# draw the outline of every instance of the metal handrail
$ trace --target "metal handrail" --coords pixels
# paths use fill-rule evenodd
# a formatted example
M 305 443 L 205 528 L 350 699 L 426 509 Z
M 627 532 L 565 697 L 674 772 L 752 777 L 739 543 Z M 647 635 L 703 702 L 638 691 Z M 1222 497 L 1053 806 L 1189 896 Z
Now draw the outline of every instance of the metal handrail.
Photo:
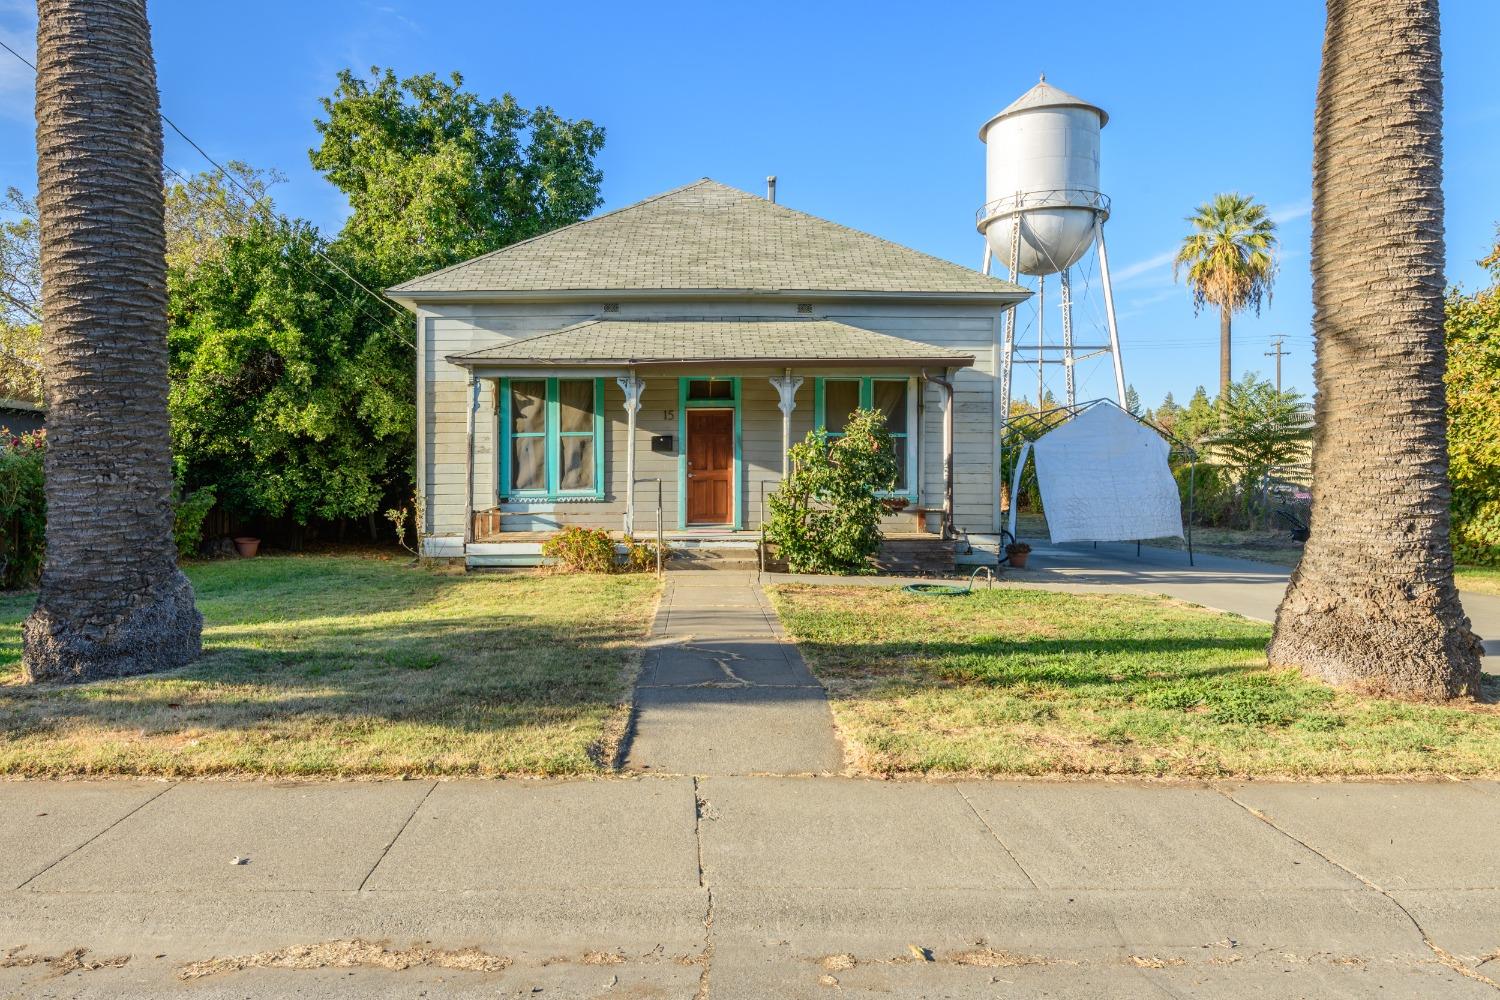
M 664 539 L 663 516 L 663 490 L 661 477 L 637 478 L 632 483 L 637 484 L 655 482 L 657 487 L 656 508 L 656 573 L 658 577 L 664 576 Z M 634 531 L 634 523 L 630 528 Z

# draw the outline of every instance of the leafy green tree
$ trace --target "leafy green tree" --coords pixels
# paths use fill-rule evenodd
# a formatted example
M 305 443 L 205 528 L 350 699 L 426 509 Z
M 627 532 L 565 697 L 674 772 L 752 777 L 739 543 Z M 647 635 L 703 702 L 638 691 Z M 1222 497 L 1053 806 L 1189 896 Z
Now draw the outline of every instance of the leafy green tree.
M 273 223 L 278 216 L 269 189 L 286 178 L 278 171 L 257 169 L 243 162 L 231 160 L 225 166 L 225 172 L 208 171 L 168 182 L 165 193 L 165 217 L 167 241 L 167 262 L 170 271 L 185 275 L 206 261 L 218 257 L 229 236 L 243 235 L 256 223 Z
M 1125 409 L 1134 416 L 1141 416 L 1143 412 L 1142 404 L 1139 394 L 1133 385 L 1128 385 L 1126 389 L 1125 404 Z
M 857 410 L 852 414 L 841 437 L 830 439 L 825 428 L 818 428 L 789 450 L 792 472 L 767 499 L 770 515 L 766 528 L 767 539 L 775 545 L 793 572 L 846 574 L 864 571 L 881 543 L 880 521 L 886 506 L 878 493 L 895 488 L 899 472 L 883 414 L 877 410 Z
M 41 404 L 44 394 L 42 372 L 41 313 L 40 230 L 36 203 L 12 186 L 0 200 L 0 216 L 7 216 L 0 224 L 0 395 Z
M 401 320 L 370 302 L 319 254 L 332 252 L 306 222 L 256 220 L 241 234 L 228 236 L 217 253 L 171 275 L 171 405 L 174 451 L 188 466 L 184 489 L 213 485 L 222 504 L 241 514 L 291 518 L 297 522 L 365 516 L 380 509 L 381 498 L 408 474 L 414 422 L 410 372 L 411 356 Z
M 339 238 L 369 280 L 386 285 L 473 257 L 582 219 L 599 207 L 602 174 L 593 162 L 604 141 L 604 130 L 587 120 L 568 121 L 547 107 L 524 110 L 510 94 L 489 100 L 463 89 L 463 78 L 455 72 L 446 82 L 429 73 L 398 80 L 393 71 L 376 68 L 364 80 L 348 70 L 340 71 L 334 93 L 321 101 L 325 117 L 315 122 L 321 141 L 310 153 L 311 163 L 348 197 L 353 211 Z
M 1207 439 L 1216 461 L 1233 471 L 1244 495 L 1248 496 L 1254 485 L 1268 468 L 1304 460 L 1312 432 L 1312 422 L 1304 398 L 1294 391 L 1278 391 L 1270 381 L 1257 379 L 1253 373 L 1246 373 L 1242 380 L 1231 384 L 1227 400 L 1222 407 L 1223 421 L 1217 433 Z
M 1452 482 L 1452 537 L 1456 555 L 1459 560 L 1493 565 L 1500 564 L 1500 243 L 1481 263 L 1489 269 L 1496 282 L 1490 287 L 1468 295 L 1452 289 L 1447 297 L 1446 316 L 1449 474 Z
M 1258 315 L 1262 300 L 1270 296 L 1274 280 L 1277 245 L 1274 221 L 1270 219 L 1265 206 L 1239 193 L 1219 193 L 1186 219 L 1194 228 L 1181 244 L 1174 261 L 1174 277 L 1185 267 L 1196 311 L 1210 303 L 1220 310 L 1220 403 L 1228 401 L 1232 377 L 1231 344 L 1232 313 L 1253 305 Z
M 1220 416 L 1204 387 L 1198 386 L 1187 407 L 1178 409 L 1175 422 L 1175 433 L 1184 442 L 1196 448 L 1202 446 L 1206 440 L 1218 430 L 1220 423 Z
M 1173 394 L 1169 391 L 1165 395 L 1161 404 L 1149 415 L 1159 426 L 1170 434 L 1177 435 L 1177 425 L 1182 409 L 1175 401 Z

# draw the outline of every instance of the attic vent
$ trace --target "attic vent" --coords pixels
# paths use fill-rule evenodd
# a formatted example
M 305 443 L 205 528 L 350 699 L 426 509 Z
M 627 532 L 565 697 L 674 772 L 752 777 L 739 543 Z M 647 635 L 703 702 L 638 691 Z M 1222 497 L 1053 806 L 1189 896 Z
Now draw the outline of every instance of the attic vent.
M 603 306 L 603 313 L 618 313 L 620 308 L 619 303 L 605 303 Z
M 811 314 L 813 311 L 813 307 L 811 303 L 799 303 L 797 306 L 797 312 L 800 314 Z

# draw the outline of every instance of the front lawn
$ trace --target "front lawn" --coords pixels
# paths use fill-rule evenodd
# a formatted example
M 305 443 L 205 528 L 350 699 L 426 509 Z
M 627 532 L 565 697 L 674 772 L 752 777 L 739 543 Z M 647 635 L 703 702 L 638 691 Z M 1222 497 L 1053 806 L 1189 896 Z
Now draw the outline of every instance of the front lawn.
M 1462 565 L 1457 567 L 1455 573 L 1457 584 L 1461 590 L 1466 590 L 1484 594 L 1500 596 L 1500 567 Z
M 417 775 L 579 774 L 607 770 L 624 726 L 628 677 L 657 599 L 656 580 L 645 576 L 451 575 L 410 567 L 405 561 L 351 556 L 285 556 L 207 563 L 188 568 L 205 621 L 205 655 L 197 664 L 175 672 L 68 687 L 19 685 L 20 623 L 34 602 L 34 594 L 7 595 L 0 603 L 0 771 L 13 775 Z
M 1500 711 L 1491 704 L 1444 707 L 1356 697 L 1265 666 L 1268 626 L 1147 595 L 1067 594 L 999 587 L 962 597 L 920 597 L 889 588 L 783 585 L 772 590 L 776 609 L 828 692 L 854 768 L 877 774 L 1115 774 L 1197 776 L 1249 775 L 1500 774 Z

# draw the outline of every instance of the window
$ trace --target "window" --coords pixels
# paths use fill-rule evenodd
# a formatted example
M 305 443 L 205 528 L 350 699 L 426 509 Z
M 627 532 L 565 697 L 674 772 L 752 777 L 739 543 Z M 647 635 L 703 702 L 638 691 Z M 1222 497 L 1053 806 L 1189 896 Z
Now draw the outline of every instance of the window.
M 862 378 L 825 378 L 817 380 L 815 392 L 816 422 L 826 429 L 830 438 L 840 438 L 851 414 L 857 409 L 877 409 L 885 414 L 887 430 L 891 438 L 898 469 L 897 487 L 892 493 L 910 496 L 916 495 L 910 472 L 915 461 L 915 439 L 910 429 L 915 425 L 916 397 L 909 378 L 866 377 Z
M 501 447 L 502 463 L 500 491 L 502 498 L 603 497 L 603 452 L 602 379 L 500 379 Z
M 733 401 L 735 384 L 732 379 L 691 379 L 688 385 L 687 399 L 691 401 Z

